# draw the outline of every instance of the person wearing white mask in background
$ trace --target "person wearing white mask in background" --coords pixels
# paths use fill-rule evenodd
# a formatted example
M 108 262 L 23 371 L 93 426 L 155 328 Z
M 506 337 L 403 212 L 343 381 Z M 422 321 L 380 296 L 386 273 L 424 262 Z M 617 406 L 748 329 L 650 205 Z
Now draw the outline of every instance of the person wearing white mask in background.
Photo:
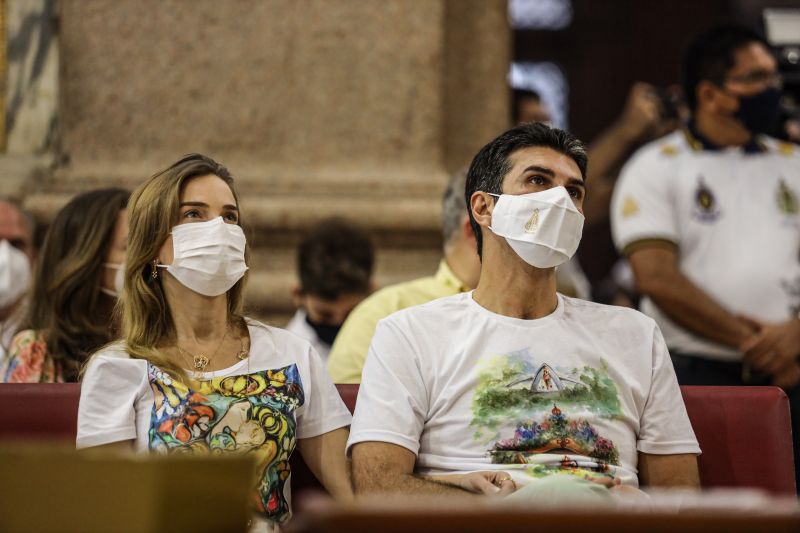
M 477 289 L 401 311 L 379 322 L 365 365 L 349 441 L 355 493 L 404 493 L 466 496 L 476 493 L 542 501 L 579 498 L 608 502 L 612 494 L 640 496 L 637 485 L 698 487 L 697 455 L 699 451 L 661 333 L 653 321 L 637 311 L 569 298 L 557 293 L 555 268 L 575 254 L 582 232 L 587 159 L 583 144 L 569 133 L 539 123 L 519 125 L 494 139 L 476 155 L 467 174 L 466 201 L 482 262 Z
M 117 188 L 90 191 L 76 196 L 62 208 L 52 221 L 38 257 L 20 330 L 12 340 L 6 361 L 0 367 L 0 381 L 16 383 L 61 382 L 77 381 L 79 371 L 89 354 L 115 338 L 112 313 L 120 287 L 116 283 L 118 272 L 125 258 L 127 230 L 126 211 L 129 191 Z
M 15 334 L 19 328 L 24 297 L 28 289 L 32 267 L 35 257 L 35 242 L 36 225 L 32 216 L 26 212 L 15 202 L 8 200 L 0 200 L 0 367 L 6 358 L 7 351 Z
M 239 199 L 228 169 L 206 156 L 191 153 L 145 182 L 133 193 L 129 206 L 129 236 L 121 310 L 121 342 L 103 348 L 90 359 L 83 376 L 78 417 L 77 447 L 98 447 L 124 451 L 170 453 L 252 453 L 258 471 L 253 486 L 254 530 L 269 530 L 290 517 L 290 457 L 297 446 L 309 468 L 335 498 L 349 499 L 352 493 L 344 449 L 351 417 L 310 342 L 280 329 L 270 327 L 242 316 L 243 293 L 248 267 L 247 240 L 241 225 Z

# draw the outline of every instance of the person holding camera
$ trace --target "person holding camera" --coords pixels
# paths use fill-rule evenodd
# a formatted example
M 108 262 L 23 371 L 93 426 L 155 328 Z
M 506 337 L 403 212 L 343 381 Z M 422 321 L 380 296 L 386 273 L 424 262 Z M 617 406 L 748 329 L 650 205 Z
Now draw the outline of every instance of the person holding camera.
M 640 149 L 623 169 L 611 206 L 612 229 L 616 247 L 630 260 L 637 290 L 642 296 L 642 310 L 654 318 L 663 331 L 681 385 L 775 385 L 783 387 L 790 398 L 795 440 L 795 463 L 799 462 L 800 406 L 800 319 L 800 202 L 800 153 L 796 145 L 779 141 L 763 134 L 771 130 L 779 114 L 781 79 L 766 40 L 746 27 L 727 25 L 712 29 L 695 38 L 684 59 L 684 93 L 692 114 L 687 126 Z

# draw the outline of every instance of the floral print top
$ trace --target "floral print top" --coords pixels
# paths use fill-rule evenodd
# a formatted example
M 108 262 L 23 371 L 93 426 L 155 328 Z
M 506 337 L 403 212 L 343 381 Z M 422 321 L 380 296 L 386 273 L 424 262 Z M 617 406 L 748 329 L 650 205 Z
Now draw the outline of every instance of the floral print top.
M 47 345 L 39 331 L 27 329 L 16 334 L 12 341 L 7 358 L 0 369 L 0 377 L 4 383 L 52 383 L 65 381 L 60 367 L 48 352 Z

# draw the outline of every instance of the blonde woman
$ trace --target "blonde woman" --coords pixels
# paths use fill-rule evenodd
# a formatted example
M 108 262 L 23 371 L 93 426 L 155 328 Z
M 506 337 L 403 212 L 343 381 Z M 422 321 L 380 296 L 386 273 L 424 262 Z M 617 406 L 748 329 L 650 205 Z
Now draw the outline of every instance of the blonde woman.
M 296 445 L 308 466 L 334 497 L 350 498 L 352 493 L 344 450 L 350 417 L 320 359 L 307 342 L 287 332 L 242 317 L 241 307 L 247 268 L 247 246 L 240 219 L 239 202 L 229 170 L 207 157 L 192 153 L 156 175 L 134 191 L 129 204 L 129 234 L 124 288 L 121 304 L 123 341 L 92 356 L 83 378 L 79 412 L 77 446 L 157 452 L 248 452 L 255 455 L 258 468 L 255 496 L 259 528 L 267 530 L 290 517 L 289 459 Z
M 52 222 L 37 261 L 21 329 L 14 337 L 8 351 L 8 357 L 0 369 L 0 382 L 28 383 L 77 381 L 80 369 L 89 355 L 115 338 L 114 327 L 110 318 L 117 298 L 125 256 L 127 233 L 126 206 L 131 192 L 122 189 L 113 188 L 90 191 L 76 196 L 61 209 Z

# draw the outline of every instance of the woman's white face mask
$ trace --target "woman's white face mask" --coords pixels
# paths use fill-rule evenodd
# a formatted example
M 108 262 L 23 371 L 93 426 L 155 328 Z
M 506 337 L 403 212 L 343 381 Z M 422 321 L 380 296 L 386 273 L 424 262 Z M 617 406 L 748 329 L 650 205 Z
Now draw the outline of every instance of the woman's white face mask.
M 124 282 L 124 263 L 104 263 L 103 267 L 115 270 L 114 289 L 110 289 L 100 286 L 100 291 L 114 298 L 119 298 L 122 293 Z
M 497 235 L 505 238 L 511 248 L 527 263 L 538 268 L 550 268 L 565 263 L 574 255 L 580 242 L 585 218 L 575 206 L 566 189 L 560 185 L 543 191 L 520 195 L 490 194 L 498 199 L 491 214 L 492 220 L 489 229 Z
M 164 268 L 186 287 L 204 296 L 217 296 L 225 293 L 240 280 L 248 269 L 244 257 L 246 238 L 240 225 L 226 223 L 221 216 L 208 221 L 182 224 L 172 228 L 173 260 L 171 265 L 157 264 L 159 268 Z

